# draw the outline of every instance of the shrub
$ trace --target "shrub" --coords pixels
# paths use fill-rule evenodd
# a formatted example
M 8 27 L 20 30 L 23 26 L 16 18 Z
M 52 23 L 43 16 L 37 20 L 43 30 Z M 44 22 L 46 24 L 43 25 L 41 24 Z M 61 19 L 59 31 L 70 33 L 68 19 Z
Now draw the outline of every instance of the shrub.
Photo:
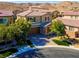
M 61 45 L 68 46 L 71 45 L 66 42 L 64 42 L 60 40 L 53 40 L 56 44 Z
M 0 53 L 0 58 L 4 58 L 18 51 L 16 50 L 18 49 L 11 49 L 1 52 Z

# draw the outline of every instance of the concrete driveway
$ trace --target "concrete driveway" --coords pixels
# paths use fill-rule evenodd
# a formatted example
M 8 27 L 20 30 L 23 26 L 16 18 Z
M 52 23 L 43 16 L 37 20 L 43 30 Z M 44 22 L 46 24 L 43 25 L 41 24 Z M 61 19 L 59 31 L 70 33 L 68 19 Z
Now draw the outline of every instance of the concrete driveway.
M 49 47 L 45 48 L 42 48 L 31 50 L 27 52 L 21 54 L 15 57 L 20 58 L 79 58 L 79 50 L 69 49 L 71 48 L 67 48 L 53 47 Z

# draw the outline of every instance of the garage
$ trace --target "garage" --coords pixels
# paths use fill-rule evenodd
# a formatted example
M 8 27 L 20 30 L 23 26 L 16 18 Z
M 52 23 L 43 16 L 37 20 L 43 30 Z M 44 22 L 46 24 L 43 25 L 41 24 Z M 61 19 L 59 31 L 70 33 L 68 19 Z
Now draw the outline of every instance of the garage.
M 30 34 L 39 34 L 40 32 L 40 28 L 38 27 L 34 27 L 36 28 L 32 28 Z

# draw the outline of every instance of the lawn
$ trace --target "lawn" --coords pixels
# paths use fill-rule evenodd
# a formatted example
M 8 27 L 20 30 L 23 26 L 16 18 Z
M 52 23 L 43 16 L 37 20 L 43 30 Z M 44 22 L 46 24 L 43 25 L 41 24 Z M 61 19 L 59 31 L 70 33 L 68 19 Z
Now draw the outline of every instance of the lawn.
M 12 54 L 16 52 L 18 50 L 14 49 L 11 49 L 4 51 L 0 53 L 0 58 L 4 58 L 7 57 Z

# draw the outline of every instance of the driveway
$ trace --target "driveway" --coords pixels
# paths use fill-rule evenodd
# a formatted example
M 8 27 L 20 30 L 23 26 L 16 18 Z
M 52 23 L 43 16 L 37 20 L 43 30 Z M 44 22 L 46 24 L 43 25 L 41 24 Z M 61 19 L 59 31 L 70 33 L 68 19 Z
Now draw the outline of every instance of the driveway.
M 34 45 L 38 46 L 42 46 L 46 45 L 49 41 L 45 39 L 47 38 L 45 35 L 41 34 L 33 34 L 29 36 L 29 38 L 32 42 Z
M 31 50 L 27 52 L 20 54 L 17 56 L 15 57 L 20 58 L 79 58 L 79 50 L 76 50 L 67 48 L 53 47 L 49 47 L 47 48 L 42 48 Z

